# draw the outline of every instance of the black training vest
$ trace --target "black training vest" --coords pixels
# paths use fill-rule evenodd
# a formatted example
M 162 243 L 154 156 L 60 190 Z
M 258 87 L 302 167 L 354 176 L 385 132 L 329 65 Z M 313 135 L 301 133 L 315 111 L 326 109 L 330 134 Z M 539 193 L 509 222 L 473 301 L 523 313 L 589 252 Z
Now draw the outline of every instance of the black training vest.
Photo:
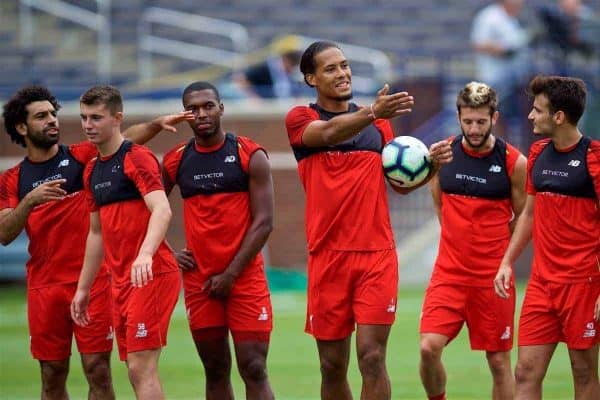
M 594 188 L 593 181 L 587 167 L 587 155 L 588 149 L 591 143 L 591 139 L 583 136 L 574 149 L 568 152 L 563 152 L 557 151 L 550 140 L 536 159 L 532 169 L 532 178 L 533 184 L 537 192 L 550 192 L 570 196 L 588 198 L 597 198 Z
M 471 156 L 464 151 L 461 143 L 463 135 L 458 135 L 452 142 L 453 161 L 439 169 L 439 179 L 442 191 L 445 193 L 492 199 L 505 199 L 511 197 L 511 185 L 506 164 L 506 143 L 501 139 L 496 137 L 494 147 L 489 154 L 481 158 Z
M 227 132 L 223 146 L 212 152 L 198 152 L 195 148 L 195 139 L 191 139 L 185 147 L 176 174 L 176 182 L 180 189 L 182 198 L 188 198 L 199 194 L 208 195 L 222 193 L 247 192 L 249 185 L 249 177 L 242 167 L 239 154 L 239 145 L 237 137 L 233 134 Z
M 31 191 L 42 183 L 58 179 L 66 179 L 66 183 L 60 186 L 69 194 L 79 191 L 83 188 L 83 173 L 85 165 L 79 162 L 71 153 L 67 145 L 59 145 L 59 149 L 56 155 L 47 161 L 40 163 L 36 163 L 32 162 L 26 158 L 22 161 L 19 169 L 18 192 L 19 200 L 21 200 Z
M 372 151 L 380 153 L 383 147 L 383 139 L 381 133 L 374 124 L 371 124 L 363 129 L 360 133 L 345 141 L 334 145 L 319 147 L 310 147 L 292 146 L 295 158 L 299 161 L 309 156 L 319 153 L 333 151 L 345 152 L 356 151 Z M 327 121 L 335 117 L 347 113 L 335 113 L 329 112 L 323 109 L 316 104 L 310 104 L 311 108 L 317 111 L 321 120 Z M 350 103 L 348 112 L 355 112 L 360 109 L 356 104 Z
M 126 154 L 132 149 L 132 142 L 124 141 L 116 153 L 106 160 L 97 159 L 91 173 L 90 180 L 90 189 L 98 207 L 117 202 L 135 199 L 141 199 L 142 197 L 132 180 L 124 174 L 124 161 Z

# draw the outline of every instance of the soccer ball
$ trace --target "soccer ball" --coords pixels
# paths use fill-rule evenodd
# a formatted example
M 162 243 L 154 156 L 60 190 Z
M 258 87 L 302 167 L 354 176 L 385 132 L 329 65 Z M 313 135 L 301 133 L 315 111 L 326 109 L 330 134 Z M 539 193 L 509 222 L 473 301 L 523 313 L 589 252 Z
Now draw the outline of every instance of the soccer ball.
M 399 186 L 408 188 L 416 186 L 424 180 L 430 172 L 431 162 L 428 149 L 425 144 L 415 137 L 409 136 L 399 136 L 387 143 L 382 150 L 382 163 L 386 177 L 395 183 Z

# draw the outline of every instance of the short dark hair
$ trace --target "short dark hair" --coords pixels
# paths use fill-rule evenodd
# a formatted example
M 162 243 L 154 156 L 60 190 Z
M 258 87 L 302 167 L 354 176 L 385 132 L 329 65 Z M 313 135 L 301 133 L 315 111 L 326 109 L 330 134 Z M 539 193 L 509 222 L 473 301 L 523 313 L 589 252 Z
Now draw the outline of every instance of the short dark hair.
M 457 109 L 460 115 L 462 106 L 463 107 L 477 108 L 486 106 L 489 107 L 490 115 L 494 114 L 498 106 L 498 101 L 496 91 L 485 83 L 473 81 L 467 84 L 458 94 L 456 102 Z
M 123 112 L 123 100 L 120 91 L 115 87 L 106 85 L 108 86 L 95 86 L 87 90 L 80 98 L 80 103 L 90 106 L 104 104 L 111 114 L 114 115 L 118 112 Z
M 541 94 L 545 95 L 549 102 L 550 112 L 554 114 L 559 111 L 563 112 L 570 123 L 576 125 L 583 114 L 585 110 L 586 96 L 587 92 L 585 83 L 579 78 L 556 76 L 548 76 L 538 75 L 529 83 L 529 95 L 536 96 Z
M 26 108 L 29 104 L 38 101 L 49 101 L 57 112 L 61 107 L 57 100 L 46 87 L 34 85 L 24 87 L 17 91 L 3 107 L 3 114 L 5 130 L 10 137 L 12 141 L 26 148 L 25 139 L 20 135 L 16 129 L 16 125 L 22 123 L 26 123 L 28 112 Z
M 219 93 L 216 87 L 210 83 L 205 81 L 197 81 L 190 84 L 183 90 L 182 97 L 182 103 L 185 96 L 192 92 L 196 91 L 209 90 L 213 91 L 219 103 L 221 102 Z
M 301 57 L 300 64 L 300 70 L 304 76 L 304 80 L 308 86 L 313 87 L 307 80 L 306 77 L 307 74 L 314 74 L 316 69 L 315 56 L 321 52 L 330 48 L 337 48 L 341 50 L 339 46 L 335 43 L 330 41 L 317 41 L 310 44 L 307 48 L 303 53 Z

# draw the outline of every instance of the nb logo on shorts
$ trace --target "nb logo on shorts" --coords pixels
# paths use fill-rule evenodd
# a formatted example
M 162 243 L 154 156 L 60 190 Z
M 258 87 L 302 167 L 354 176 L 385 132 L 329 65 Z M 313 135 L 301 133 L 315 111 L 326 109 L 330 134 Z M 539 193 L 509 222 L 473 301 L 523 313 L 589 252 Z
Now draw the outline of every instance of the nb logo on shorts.
M 511 337 L 511 331 L 510 326 L 506 326 L 505 330 L 501 336 L 500 340 L 509 340 Z
M 260 321 L 267 321 L 269 318 L 266 308 L 267 307 L 262 307 L 261 313 L 259 314 L 258 319 Z
M 138 323 L 137 327 L 137 331 L 135 337 L 138 338 L 143 338 L 147 337 L 148 333 L 148 332 L 145 326 L 145 323 Z
M 114 336 L 113 328 L 111 325 L 109 328 L 109 332 L 106 337 L 106 340 L 113 340 Z
M 583 334 L 583 338 L 592 338 L 596 336 L 596 331 L 594 322 L 590 322 L 586 324 L 586 329 L 585 329 Z
M 396 310 L 395 300 L 393 299 L 391 299 L 390 303 L 387 307 L 386 311 L 389 313 L 394 313 Z

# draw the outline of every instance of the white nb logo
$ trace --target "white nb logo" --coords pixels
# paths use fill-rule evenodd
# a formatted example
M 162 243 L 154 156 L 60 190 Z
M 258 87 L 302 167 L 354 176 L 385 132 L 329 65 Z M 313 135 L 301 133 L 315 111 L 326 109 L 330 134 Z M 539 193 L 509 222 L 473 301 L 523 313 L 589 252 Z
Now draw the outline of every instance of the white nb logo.
M 497 165 L 491 165 L 489 169 L 489 172 L 492 172 L 497 173 L 501 172 L 502 168 L 501 166 Z
M 579 160 L 573 160 L 569 161 L 568 165 L 572 167 L 578 167 L 581 163 L 581 161 Z
M 58 167 L 67 167 L 69 164 L 69 159 L 65 159 L 59 162 Z
M 230 156 L 226 156 L 224 160 L 225 163 L 234 163 L 236 161 L 236 157 L 233 155 L 228 155 Z

